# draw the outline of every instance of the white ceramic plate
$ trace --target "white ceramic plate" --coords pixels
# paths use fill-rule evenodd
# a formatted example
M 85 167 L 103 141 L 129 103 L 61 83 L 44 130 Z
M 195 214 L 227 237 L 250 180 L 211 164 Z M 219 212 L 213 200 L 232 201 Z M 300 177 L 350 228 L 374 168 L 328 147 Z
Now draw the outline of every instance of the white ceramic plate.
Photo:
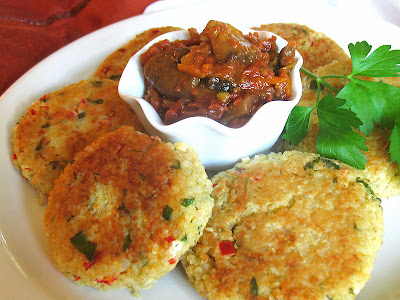
M 337 11 L 324 9 L 317 13 L 318 7 L 310 7 L 303 1 L 288 9 L 287 5 L 283 8 L 268 1 L 260 1 L 262 7 L 255 8 L 250 0 L 238 2 L 231 1 L 203 1 L 199 6 L 192 8 L 186 5 L 173 11 L 167 10 L 139 16 L 114 24 L 78 40 L 55 53 L 34 67 L 16 82 L 0 99 L 0 260 L 0 299 L 132 299 L 128 291 L 102 292 L 86 287 L 80 287 L 62 276 L 51 264 L 43 223 L 44 207 L 40 207 L 33 199 L 39 197 L 37 193 L 11 164 L 11 140 L 13 127 L 31 103 L 47 93 L 91 76 L 106 56 L 127 42 L 135 35 L 149 28 L 165 25 L 172 25 L 184 27 L 196 27 L 212 19 L 228 22 L 233 25 L 247 27 L 273 22 L 293 22 L 305 24 L 319 31 L 324 32 L 346 49 L 349 42 L 366 40 L 375 47 L 384 44 L 389 44 L 400 50 L 400 29 L 392 25 L 371 20 L 361 20 L 359 14 L 351 17 Z M 400 227 L 400 197 L 383 201 L 385 224 L 384 242 L 381 250 L 378 254 L 370 280 L 357 299 L 400 299 L 400 293 L 400 235 L 397 231 Z M 188 282 L 182 267 L 179 267 L 156 283 L 153 288 L 143 292 L 144 299 L 201 299 Z

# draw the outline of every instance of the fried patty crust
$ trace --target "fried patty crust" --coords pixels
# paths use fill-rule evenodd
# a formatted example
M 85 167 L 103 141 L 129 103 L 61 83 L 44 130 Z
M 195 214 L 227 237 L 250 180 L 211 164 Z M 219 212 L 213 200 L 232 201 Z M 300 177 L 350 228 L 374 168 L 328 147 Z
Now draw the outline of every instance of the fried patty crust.
M 124 125 L 134 126 L 138 130 L 144 130 L 137 116 L 127 103 L 120 98 L 117 88 L 118 84 L 111 80 L 83 80 L 78 83 L 72 84 L 42 97 L 31 105 L 15 127 L 12 140 L 13 146 L 13 163 L 40 193 L 42 203 L 46 200 L 49 192 L 54 186 L 54 180 L 58 178 L 65 166 L 71 163 L 75 154 L 101 135 L 115 130 Z
M 389 144 L 390 130 L 382 128 L 375 124 L 374 131 L 367 137 L 365 143 L 369 151 L 361 151 L 367 159 L 367 163 L 363 175 L 366 179 L 379 198 L 386 198 L 400 194 L 400 176 L 398 163 L 392 162 L 389 151 Z M 278 149 L 282 151 L 295 150 L 316 153 L 316 139 L 319 129 L 319 121 L 315 109 L 311 114 L 308 133 L 300 143 L 296 145 L 292 145 L 287 141 L 282 141 Z M 315 69 L 314 73 L 320 76 L 335 74 L 340 75 L 347 75 L 351 73 L 352 67 L 352 63 L 350 57 L 346 60 L 336 60 L 327 65 Z M 312 79 L 308 78 L 303 78 L 303 93 L 298 105 L 300 106 L 311 107 L 317 102 L 318 94 L 317 90 L 312 85 Z M 345 79 L 326 79 L 331 85 L 340 90 L 347 84 Z M 395 86 L 400 87 L 400 78 L 381 78 L 375 79 Z M 321 98 L 327 94 L 333 92 L 328 89 L 324 89 L 321 94 Z M 364 79 L 375 80 L 371 78 Z
M 255 29 L 260 30 L 264 30 L 272 32 L 280 36 L 288 41 L 296 41 L 297 49 L 303 58 L 303 67 L 311 71 L 318 67 L 328 64 L 335 60 L 347 59 L 349 57 L 344 50 L 334 41 L 323 33 L 317 31 L 304 25 L 293 23 L 273 23 L 269 24 L 265 24 Z
M 148 43 L 152 40 L 161 35 L 168 32 L 174 31 L 181 30 L 181 28 L 170 26 L 154 28 L 145 31 L 137 36 L 126 44 L 109 55 L 101 64 L 94 74 L 94 78 L 110 79 L 115 80 L 119 80 L 130 58 L 138 51 Z
M 380 203 L 364 180 L 360 178 L 358 171 L 337 161 L 325 159 L 316 154 L 292 151 L 281 154 L 258 155 L 251 159 L 245 159 L 230 170 L 217 174 L 213 179 L 215 204 L 212 216 L 198 244 L 185 255 L 182 261 L 190 281 L 201 295 L 208 299 L 266 299 L 354 299 L 369 278 L 375 257 L 382 243 L 383 225 L 383 214 Z
M 179 261 L 181 255 L 197 242 L 211 214 L 213 203 L 211 195 L 212 185 L 197 154 L 191 147 L 187 147 L 181 143 L 172 144 L 136 131 L 133 127 L 123 126 L 119 130 L 105 134 L 76 155 L 73 164 L 67 166 L 50 193 L 44 219 L 45 226 L 49 241 L 51 255 L 58 270 L 78 284 L 91 286 L 102 290 L 128 288 L 134 295 L 138 295 L 140 289 L 152 287 L 155 281 L 173 269 Z

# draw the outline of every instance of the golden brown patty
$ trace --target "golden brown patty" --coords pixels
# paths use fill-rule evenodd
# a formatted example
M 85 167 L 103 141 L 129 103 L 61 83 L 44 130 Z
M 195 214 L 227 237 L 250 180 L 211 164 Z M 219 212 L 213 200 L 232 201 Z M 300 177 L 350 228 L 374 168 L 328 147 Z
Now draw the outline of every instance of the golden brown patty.
M 84 284 L 100 289 L 113 289 L 128 288 L 137 296 L 140 288 L 149 288 L 159 278 L 175 267 L 181 255 L 197 242 L 211 214 L 213 203 L 211 195 L 212 186 L 197 155 L 191 147 L 187 147 L 181 143 L 171 144 L 135 131 L 132 127 L 125 126 L 114 132 L 103 135 L 76 155 L 73 164 L 66 167 L 64 172 L 56 182 L 55 188 L 50 192 L 44 221 L 49 240 L 51 255 L 57 268 L 65 275 L 79 284 Z
M 123 125 L 130 125 L 140 130 L 144 130 L 138 118 L 129 105 L 120 98 L 117 89 L 117 82 L 110 80 L 85 80 L 78 83 L 65 87 L 60 90 L 44 96 L 32 104 L 26 115 L 22 117 L 14 130 L 13 141 L 13 163 L 21 169 L 23 176 L 27 178 L 39 192 L 43 201 L 47 198 L 48 193 L 54 186 L 54 180 L 58 178 L 65 166 L 72 162 L 73 156 L 91 142 L 102 134 L 117 129 Z
M 233 169 L 217 174 L 213 179 L 215 204 L 212 216 L 198 244 L 187 253 L 182 261 L 190 281 L 203 297 L 210 299 L 282 299 L 354 299 L 369 278 L 375 256 L 382 243 L 383 225 L 383 213 L 380 204 L 364 181 L 360 179 L 358 171 L 339 162 L 325 159 L 315 154 L 293 151 L 280 154 L 260 155 L 237 164 Z
M 164 27 L 150 29 L 138 35 L 132 40 L 108 56 L 103 62 L 97 70 L 94 75 L 95 78 L 106 78 L 114 80 L 118 80 L 122 74 L 130 58 L 145 45 L 155 38 L 165 33 L 181 29 L 177 27 L 168 26 Z
M 289 41 L 296 41 L 297 49 L 304 59 L 303 67 L 311 71 L 317 67 L 325 65 L 335 60 L 345 59 L 348 57 L 344 50 L 334 41 L 321 32 L 318 32 L 304 25 L 289 23 L 270 23 L 272 24 L 261 25 L 257 30 L 266 30 L 274 33 Z
M 367 178 L 368 182 L 379 198 L 385 198 L 400 194 L 400 176 L 398 163 L 392 163 L 388 149 L 389 145 L 390 130 L 382 129 L 376 126 L 374 130 L 366 140 L 367 152 L 363 152 L 368 162 L 362 176 Z M 291 145 L 285 140 L 279 149 L 283 151 L 288 150 L 295 150 L 316 153 L 316 139 L 319 129 L 319 121 L 315 109 L 310 117 L 309 131 L 303 140 L 297 145 Z M 342 75 L 347 75 L 351 73 L 351 59 L 335 61 L 325 66 L 315 69 L 314 73 L 320 76 L 333 74 Z M 307 78 L 303 78 L 303 93 L 300 101 L 298 105 L 309 107 L 314 105 L 317 100 L 317 90 L 311 88 L 311 79 Z M 327 79 L 329 83 L 338 89 L 342 89 L 347 82 L 342 79 Z M 392 85 L 400 87 L 400 78 L 385 78 L 379 80 Z M 322 93 L 321 98 L 331 91 L 326 88 Z

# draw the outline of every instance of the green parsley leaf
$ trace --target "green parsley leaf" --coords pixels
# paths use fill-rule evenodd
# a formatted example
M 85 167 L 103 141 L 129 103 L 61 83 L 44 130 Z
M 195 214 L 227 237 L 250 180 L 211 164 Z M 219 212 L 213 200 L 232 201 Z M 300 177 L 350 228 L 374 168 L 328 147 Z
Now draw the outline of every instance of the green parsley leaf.
M 356 182 L 361 183 L 363 184 L 366 189 L 370 192 L 373 197 L 379 201 L 381 201 L 381 199 L 376 196 L 376 195 L 369 184 L 365 181 L 359 177 L 357 177 Z
M 125 237 L 125 239 L 123 243 L 122 248 L 123 252 L 125 252 L 132 242 L 132 241 L 130 237 L 129 232 Z
M 259 290 L 256 279 L 254 276 L 251 280 L 250 284 L 251 286 L 250 285 L 250 290 L 251 294 L 256 295 L 258 295 L 259 291 Z
M 330 158 L 334 158 L 360 169 L 365 167 L 366 160 L 360 151 L 367 151 L 364 138 L 352 130 L 359 129 L 362 134 L 369 136 L 377 123 L 382 128 L 393 130 L 390 139 L 391 143 L 389 149 L 392 162 L 400 162 L 400 132 L 398 127 L 400 123 L 400 88 L 378 81 L 364 80 L 358 76 L 375 77 L 400 77 L 400 50 L 391 50 L 391 46 L 387 45 L 381 46 L 371 52 L 372 48 L 365 40 L 354 44 L 349 44 L 349 49 L 352 60 L 352 71 L 350 75 L 330 75 L 318 76 L 301 67 L 301 72 L 313 79 L 317 84 L 318 94 L 316 104 L 319 121 L 319 132 L 317 136 L 317 153 Z M 295 144 L 299 143 L 307 134 L 312 108 L 294 108 L 286 124 L 286 132 L 283 137 Z M 350 81 L 341 91 L 324 80 L 327 78 L 342 78 Z M 324 86 L 338 94 L 332 102 L 333 96 L 320 100 L 320 92 Z
M 349 77 L 356 76 L 383 77 L 397 77 L 400 70 L 400 50 L 390 50 L 391 46 L 389 45 L 383 45 L 376 49 L 369 55 L 368 55 L 372 48 L 366 41 L 358 42 L 355 45 L 351 43 L 348 47 L 352 60 L 353 70 Z
M 93 87 L 101 87 L 103 85 L 103 81 L 92 81 L 91 83 Z
M 321 99 L 317 108 L 317 111 L 319 119 L 319 132 L 317 135 L 317 152 L 325 157 L 330 158 L 337 159 L 359 169 L 364 169 L 367 161 L 365 157 L 359 150 L 367 151 L 367 148 L 365 144 L 365 138 L 353 131 L 352 127 L 357 127 L 361 125 L 361 123 L 354 112 L 342 107 L 345 103 L 345 100 L 337 98 L 333 99 L 333 94 L 329 94 L 322 99 Z
M 84 254 L 89 261 L 92 263 L 95 252 L 97 244 L 89 241 L 84 233 L 82 231 L 78 233 L 73 237 L 70 240 L 73 246 L 79 251 Z
M 350 43 L 348 46 L 349 51 L 352 59 L 352 70 L 356 73 L 358 69 L 363 60 L 367 57 L 372 48 L 373 47 L 366 42 L 367 41 L 361 41 L 363 42 L 358 42 L 355 44 Z
M 373 129 L 374 122 L 379 123 L 384 127 L 391 129 L 393 128 L 395 120 L 400 120 L 400 88 L 396 87 L 380 82 L 368 81 L 355 78 L 355 76 L 384 77 L 399 77 L 400 69 L 400 50 L 390 50 L 391 46 L 385 45 L 378 48 L 369 54 L 372 48 L 366 41 L 355 43 L 355 45 L 349 43 L 349 49 L 352 59 L 353 69 L 351 73 L 347 78 L 352 81 L 340 91 L 337 97 L 346 99 L 348 102 L 348 107 L 354 111 L 363 123 L 360 128 L 361 132 L 368 136 Z
M 346 107 L 350 107 L 353 112 L 355 112 L 363 124 L 360 128 L 361 132 L 368 136 L 370 135 L 374 128 L 374 122 L 379 123 L 384 127 L 392 129 L 394 125 L 394 120 L 400 120 L 400 88 L 379 82 L 359 80 L 359 79 L 353 78 L 351 82 L 344 87 L 337 95 L 338 98 L 343 98 L 347 100 Z
M 284 139 L 288 140 L 295 145 L 301 142 L 307 133 L 308 130 L 311 113 L 316 106 L 311 107 L 307 107 L 295 106 L 290 114 L 285 126 L 287 132 L 283 136 Z
M 38 151 L 42 149 L 43 139 L 43 137 L 38 144 L 35 149 L 36 150 Z
M 355 79 L 355 80 L 346 85 L 337 95 L 338 98 L 345 99 L 347 100 L 346 107 L 350 109 L 355 113 L 362 123 L 359 127 L 360 127 L 360 131 L 368 136 L 372 131 L 374 127 L 374 121 L 379 122 L 380 120 L 379 107 L 381 100 L 370 93 L 374 91 L 370 89 L 373 85 L 364 84 L 365 81 Z
M 88 102 L 98 104 L 103 104 L 104 100 L 103 99 L 91 100 L 89 98 Z
M 391 133 L 390 138 L 390 142 L 389 151 L 391 154 L 391 161 L 400 163 L 400 125 L 397 123 L 396 123 Z
M 350 126 L 357 128 L 363 123 L 358 119 L 356 114 L 350 110 L 341 107 L 347 102 L 343 99 L 337 98 L 333 99 L 333 94 L 329 94 L 322 98 L 318 106 L 317 111 L 321 123 L 321 118 L 323 118 L 323 121 L 328 123 L 339 128 L 346 129 Z
M 381 100 L 383 103 L 381 107 L 381 119 L 379 124 L 383 127 L 392 130 L 395 125 L 395 123 L 400 124 L 400 88 L 383 83 L 381 83 L 380 87 L 380 91 L 382 95 Z
M 122 76 L 120 75 L 112 75 L 108 78 L 111 80 L 117 80 Z
M 142 181 L 145 181 L 146 177 L 143 173 L 139 172 L 139 175 Z
M 195 199 L 193 198 L 187 198 L 183 199 L 183 200 L 181 204 L 182 205 L 185 207 L 187 207 L 192 204 L 193 204 Z
M 121 201 L 121 205 L 119 205 L 117 209 L 122 213 L 122 212 L 130 214 L 130 213 L 129 209 L 128 209 L 123 201 Z
M 320 160 L 320 157 L 317 158 L 307 163 L 303 168 L 303 170 L 312 169 L 313 169 L 316 164 L 320 162 L 321 158 Z
M 170 221 L 172 216 L 173 209 L 168 205 L 165 205 L 164 209 L 163 210 L 162 215 L 165 220 Z
M 171 168 L 176 169 L 180 169 L 181 167 L 181 162 L 180 161 L 176 159 L 174 162 L 174 163 L 171 167 Z

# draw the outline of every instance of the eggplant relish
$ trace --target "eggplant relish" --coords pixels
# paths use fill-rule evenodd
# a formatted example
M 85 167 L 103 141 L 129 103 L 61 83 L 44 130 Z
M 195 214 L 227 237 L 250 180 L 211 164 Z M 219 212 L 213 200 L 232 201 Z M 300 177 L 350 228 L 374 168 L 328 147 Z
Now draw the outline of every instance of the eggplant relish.
M 198 33 L 196 29 L 189 29 L 190 38 L 186 40 L 179 40 L 172 42 L 168 40 L 163 40 L 151 46 L 140 58 L 144 70 L 145 84 L 145 93 L 144 97 L 156 110 L 165 124 L 170 124 L 189 117 L 200 116 L 211 118 L 229 127 L 236 128 L 243 126 L 260 107 L 266 103 L 275 100 L 288 100 L 292 93 L 292 85 L 289 75 L 297 61 L 295 57 L 295 43 L 290 43 L 279 51 L 276 42 L 276 37 L 260 38 L 257 32 L 244 35 L 237 29 L 226 23 L 215 21 L 209 21 L 202 33 Z

